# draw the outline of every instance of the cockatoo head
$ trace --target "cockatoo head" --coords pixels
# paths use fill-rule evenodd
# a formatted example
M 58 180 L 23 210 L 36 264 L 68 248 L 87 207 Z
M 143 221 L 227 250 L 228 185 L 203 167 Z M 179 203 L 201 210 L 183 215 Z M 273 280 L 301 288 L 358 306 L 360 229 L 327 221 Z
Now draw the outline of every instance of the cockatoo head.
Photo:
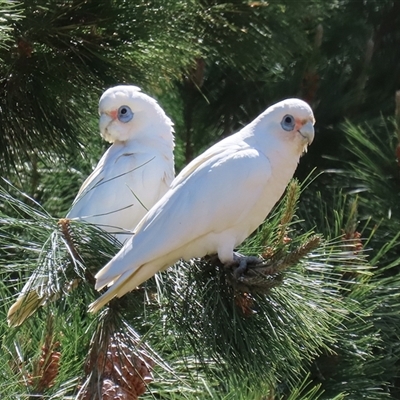
M 153 98 L 141 92 L 141 89 L 135 86 L 127 85 L 119 85 L 106 90 L 101 97 L 99 103 L 99 109 L 100 121 L 99 119 L 100 132 L 104 139 L 112 143 L 117 141 L 123 142 L 143 136 L 159 133 L 168 132 L 165 126 L 170 128 L 169 132 L 172 132 L 172 122 L 166 115 L 163 110 Z
M 266 129 L 280 140 L 283 140 L 291 145 L 290 147 L 301 154 L 307 150 L 307 146 L 312 143 L 314 136 L 314 126 L 315 121 L 312 109 L 307 103 L 299 99 L 292 98 L 281 101 L 270 107 L 258 118 L 258 125 Z

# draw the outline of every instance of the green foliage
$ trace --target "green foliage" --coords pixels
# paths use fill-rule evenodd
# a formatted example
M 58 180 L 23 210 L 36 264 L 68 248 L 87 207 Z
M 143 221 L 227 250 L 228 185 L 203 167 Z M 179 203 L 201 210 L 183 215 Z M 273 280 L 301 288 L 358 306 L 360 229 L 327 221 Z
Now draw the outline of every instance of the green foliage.
M 369 267 L 366 266 L 367 274 L 357 270 L 347 272 L 342 276 L 343 294 L 351 304 L 357 304 L 357 308 L 344 319 L 341 324 L 332 326 L 332 334 L 339 338 L 332 348 L 330 354 L 325 352 L 314 360 L 310 371 L 315 383 L 321 383 L 324 393 L 323 398 L 329 399 L 342 391 L 346 393 L 351 399 L 377 399 L 388 398 L 387 384 L 388 372 L 384 367 L 383 358 L 378 353 L 384 342 L 374 323 L 374 314 L 382 299 L 375 294 L 379 287 L 379 283 L 375 279 L 376 265 L 366 240 L 362 239 L 369 229 L 368 221 L 363 225 L 359 223 L 357 211 L 358 207 L 358 201 L 339 193 L 331 199 L 324 199 L 320 196 L 313 196 L 314 207 L 310 210 L 306 207 L 301 209 L 300 214 L 305 220 L 306 226 L 315 223 L 327 235 L 335 237 L 339 235 L 353 247 L 355 255 L 364 254 Z
M 0 48 L 4 50 L 9 49 L 10 42 L 12 41 L 12 37 L 11 33 L 12 33 L 11 21 L 16 21 L 20 18 L 18 8 L 7 0 L 1 0 L 0 3 Z
M 10 20 L 9 25 L 10 49 L 0 49 L 1 92 L 0 105 L 2 112 L 0 116 L 1 134 L 0 146 L 3 171 L 30 157 L 32 152 L 45 158 L 54 150 L 60 156 L 66 154 L 75 154 L 81 140 L 90 133 L 88 120 L 100 93 L 105 87 L 124 82 L 140 82 L 148 87 L 159 83 L 163 76 L 171 78 L 178 75 L 182 67 L 188 63 L 189 55 L 193 48 L 190 36 L 180 34 L 187 21 L 176 17 L 184 14 L 184 2 L 153 2 L 149 5 L 123 1 L 107 1 L 103 2 L 74 0 L 59 2 L 26 0 L 19 5 L 20 14 L 7 16 Z M 169 26 L 163 28 L 160 19 L 170 21 Z M 168 10 L 167 15 L 163 14 L 163 9 Z
M 400 242 L 400 205 L 399 201 L 400 191 L 399 166 L 396 162 L 396 153 L 397 137 L 395 127 L 391 118 L 388 120 L 381 118 L 368 124 L 356 126 L 348 121 L 344 126 L 347 140 L 346 147 L 347 156 L 346 161 L 342 162 L 343 169 L 337 171 L 337 179 L 345 191 L 352 195 L 357 195 L 358 203 L 358 217 L 365 226 L 364 236 L 368 238 L 367 244 L 375 249 L 371 262 L 373 265 L 384 263 L 380 268 L 393 268 L 397 266 L 399 255 L 398 249 Z
M 87 363 L 115 332 L 123 336 L 117 347 L 123 357 L 128 346 L 138 358 L 144 353 L 154 361 L 154 380 L 143 397 L 175 399 L 382 399 L 399 397 L 399 283 L 400 247 L 399 170 L 395 160 L 396 138 L 392 121 L 394 92 L 398 87 L 400 2 L 391 0 L 355 1 L 260 1 L 156 0 L 146 1 L 23 0 L 18 3 L 0 0 L 0 169 L 14 185 L 0 192 L 0 290 L 1 378 L 0 397 L 6 399 L 37 397 L 57 399 L 74 398 L 83 382 L 93 383 Z M 300 165 L 297 176 L 305 177 L 314 166 L 341 169 L 340 174 L 323 174 L 302 190 L 301 201 L 293 187 L 262 228 L 241 247 L 242 253 L 264 255 L 266 263 L 252 267 L 240 281 L 212 259 L 178 264 L 115 303 L 97 317 L 86 313 L 88 303 L 96 297 L 90 277 L 114 255 L 119 245 L 94 227 L 57 220 L 64 216 L 81 184 L 107 147 L 97 133 L 97 101 L 103 89 L 121 82 L 136 84 L 157 98 L 175 122 L 177 171 L 211 143 L 241 127 L 275 100 L 293 96 L 303 97 L 314 107 L 317 123 L 316 141 Z M 16 330 L 7 328 L 6 313 L 18 292 L 34 271 L 45 274 L 49 283 L 37 288 L 52 299 Z M 44 343 L 55 359 L 62 354 L 53 386 L 39 387 Z
M 347 154 L 345 160 L 335 164 L 341 169 L 330 171 L 331 186 L 342 187 L 330 198 L 320 193 L 316 196 L 309 197 L 313 190 L 303 195 L 306 207 L 301 208 L 300 216 L 306 221 L 306 226 L 315 225 L 324 231 L 336 235 L 341 233 L 350 238 L 367 250 L 373 274 L 359 290 L 350 292 L 351 296 L 365 312 L 360 323 L 360 315 L 355 315 L 345 321 L 340 339 L 335 348 L 335 357 L 325 355 L 315 361 L 315 374 L 316 382 L 321 382 L 328 397 L 343 389 L 344 381 L 346 386 L 345 390 L 353 399 L 366 398 L 377 399 L 398 397 L 399 351 L 398 314 L 398 273 L 400 264 L 399 243 L 399 223 L 398 200 L 400 191 L 399 178 L 399 168 L 395 158 L 397 140 L 396 129 L 391 120 L 381 118 L 362 125 L 357 125 L 347 122 L 344 126 L 347 141 L 343 149 Z M 331 220 L 336 220 L 340 224 L 332 224 Z
M 114 301 L 98 316 L 88 316 L 85 309 L 95 296 L 92 275 L 118 250 L 110 237 L 93 227 L 64 220 L 57 222 L 36 206 L 32 208 L 3 191 L 2 197 L 20 217 L 2 219 L 2 247 L 12 242 L 14 265 L 23 265 L 27 271 L 40 270 L 31 287 L 49 299 L 48 304 L 38 310 L 17 332 L 6 329 L 2 347 L 12 356 L 14 373 L 21 381 L 18 391 L 41 391 L 65 396 L 77 392 L 78 383 L 88 382 L 90 389 L 103 373 L 101 361 L 97 364 L 98 372 L 94 373 L 93 364 L 110 345 L 110 340 L 118 340 L 117 348 L 141 352 L 145 345 L 147 356 L 156 362 L 157 383 L 155 393 L 161 391 L 166 398 L 176 396 L 176 388 L 171 389 L 168 374 L 183 381 L 180 389 L 187 398 L 196 398 L 198 391 L 208 387 L 210 392 L 229 397 L 234 385 L 239 384 L 238 390 L 251 390 L 255 393 L 273 393 L 277 396 L 291 395 L 300 398 L 302 380 L 311 362 L 322 353 L 331 354 L 342 334 L 342 329 L 350 315 L 367 315 L 369 310 L 360 308 L 349 293 L 362 291 L 363 283 L 369 276 L 369 268 L 361 256 L 355 256 L 353 243 L 340 240 L 313 240 L 310 232 L 301 233 L 296 224 L 291 223 L 297 203 L 299 187 L 295 182 L 289 186 L 288 193 L 268 222 L 243 246 L 243 252 L 262 253 L 269 263 L 265 269 L 274 273 L 262 275 L 267 289 L 264 295 L 244 292 L 235 287 L 231 273 L 212 261 L 195 260 L 189 263 L 179 263 L 146 284 L 143 288 Z M 34 371 L 42 344 L 48 337 L 60 343 L 61 363 L 53 386 L 48 388 L 24 383 L 28 378 L 27 371 Z M 4 282 L 15 277 L 16 269 L 9 266 L 9 260 L 3 259 L 0 270 Z M 2 288 L 4 298 L 10 299 L 3 306 L 3 314 L 11 303 L 12 284 Z M 40 256 L 18 260 L 24 248 Z M 319 394 L 318 385 L 308 391 L 310 396 Z M 300 256 L 299 249 L 313 242 L 311 247 Z M 25 234 L 15 239 L 14 232 L 22 228 Z M 28 332 L 37 332 L 30 341 L 25 338 Z M 43 382 L 46 373 L 42 372 L 36 382 Z M 43 287 L 40 273 L 46 277 Z M 291 263 L 283 267 L 282 260 Z M 25 220 L 28 213 L 33 220 Z

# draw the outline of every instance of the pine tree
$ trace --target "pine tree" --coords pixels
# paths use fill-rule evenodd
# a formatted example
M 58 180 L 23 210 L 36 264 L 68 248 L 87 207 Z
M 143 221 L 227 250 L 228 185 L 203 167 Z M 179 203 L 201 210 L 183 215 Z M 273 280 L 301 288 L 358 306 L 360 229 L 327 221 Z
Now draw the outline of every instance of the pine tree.
M 183 395 L 189 396 L 194 387 L 201 391 L 202 381 L 226 394 L 247 387 L 257 398 L 262 395 L 281 396 L 292 391 L 306 379 L 304 368 L 323 351 L 329 352 L 338 338 L 334 333 L 334 327 L 343 323 L 349 313 L 360 314 L 357 304 L 341 294 L 343 286 L 347 284 L 346 274 L 363 276 L 369 269 L 362 256 L 356 256 L 356 247 L 352 240 L 323 239 L 310 232 L 300 233 L 293 222 L 300 186 L 294 181 L 289 187 L 286 197 L 266 224 L 240 250 L 246 253 L 263 254 L 266 263 L 256 267 L 238 281 L 233 274 L 211 260 L 195 260 L 190 263 L 179 263 L 167 272 L 148 282 L 143 288 L 112 302 L 99 316 L 86 315 L 86 307 L 96 296 L 93 288 L 92 271 L 98 270 L 115 252 L 115 243 L 98 230 L 64 220 L 58 222 L 39 210 L 33 209 L 4 192 L 2 198 L 22 214 L 28 212 L 33 218 L 29 229 L 25 218 L 4 219 L 3 240 L 17 249 L 27 248 L 22 262 L 33 273 L 47 274 L 49 283 L 39 290 L 47 291 L 50 301 L 15 332 L 5 331 L 4 346 L 16 361 L 9 367 L 33 394 L 59 396 L 74 393 L 83 398 L 115 398 L 116 393 L 130 393 L 131 399 L 142 393 L 153 378 L 150 372 L 154 369 L 164 398 L 172 397 L 177 388 L 165 384 L 162 377 L 169 373 L 179 382 L 183 374 L 190 383 L 178 383 Z M 3 264 L 10 281 L 15 273 L 10 264 L 11 259 L 16 262 L 18 255 L 10 254 Z M 71 367 L 67 357 L 78 358 L 78 353 L 82 357 L 79 364 L 81 371 Z M 15 238 L 15 231 L 19 227 L 30 235 L 26 238 Z M 186 366 L 196 369 L 201 378 L 188 374 Z M 34 253 L 44 243 L 38 263 Z M 79 344 L 67 340 L 72 336 L 79 340 Z M 27 341 L 28 332 L 38 332 Z
M 178 1 L 124 2 L 26 0 L 18 3 L 1 1 L 0 27 L 1 113 L 1 169 L 6 178 L 0 192 L 0 267 L 2 362 L 0 398 L 94 399 L 98 398 L 291 399 L 396 398 L 399 394 L 398 273 L 399 262 L 398 167 L 395 161 L 397 137 L 389 116 L 398 66 L 397 1 L 336 2 Z M 301 164 L 302 185 L 293 180 L 284 198 L 261 228 L 239 249 L 245 254 L 262 254 L 266 262 L 249 270 L 240 282 L 213 258 L 177 264 L 95 316 L 87 315 L 87 305 L 99 294 L 93 290 L 93 274 L 113 256 L 120 246 L 105 233 L 93 227 L 62 219 L 78 189 L 105 147 L 97 133 L 95 112 L 98 97 L 107 86 L 123 82 L 135 83 L 159 97 L 176 122 L 178 168 L 210 144 L 243 125 L 268 104 L 282 97 L 302 96 L 315 107 L 318 128 L 317 141 Z M 40 288 L 50 300 L 18 329 L 8 329 L 5 320 L 8 307 L 31 274 L 46 274 L 49 284 Z M 312 165 L 337 166 L 340 161 L 321 160 L 322 137 L 332 139 L 328 146 L 338 150 L 336 135 L 348 140 L 340 150 L 346 162 L 340 164 L 346 175 L 315 174 L 304 180 Z M 342 126 L 345 117 L 353 121 Z M 369 124 L 360 124 L 368 116 Z

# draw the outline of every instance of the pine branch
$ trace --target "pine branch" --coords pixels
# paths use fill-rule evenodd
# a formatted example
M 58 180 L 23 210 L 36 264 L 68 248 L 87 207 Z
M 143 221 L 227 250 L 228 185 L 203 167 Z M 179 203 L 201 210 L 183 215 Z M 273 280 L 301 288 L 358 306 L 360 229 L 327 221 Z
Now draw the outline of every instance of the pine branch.
M 149 383 L 153 381 L 152 371 L 155 362 L 138 335 L 120 316 L 109 309 L 103 312 L 96 324 L 96 331 L 91 341 L 89 353 L 85 365 L 86 380 L 79 392 L 77 398 L 84 400 L 108 399 L 112 400 L 119 397 L 135 400 L 145 392 Z
M 81 363 L 90 348 L 81 396 L 91 393 L 122 392 L 122 388 L 132 389 L 135 384 L 125 382 L 134 377 L 143 389 L 143 382 L 137 373 L 139 364 L 134 373 L 135 360 L 142 363 L 141 346 L 155 347 L 160 354 L 169 356 L 179 368 L 179 374 L 167 368 L 159 376 L 159 381 L 150 383 L 149 389 L 169 393 L 173 397 L 166 374 L 182 376 L 197 389 L 201 386 L 184 367 L 191 365 L 212 387 L 223 381 L 225 375 L 240 377 L 245 374 L 249 385 L 257 392 L 266 388 L 271 392 L 278 380 L 296 386 L 305 369 L 314 361 L 334 352 L 341 354 L 338 343 L 349 320 L 360 325 L 360 318 L 369 318 L 374 307 L 363 300 L 370 289 L 368 282 L 371 267 L 365 260 L 364 250 L 355 246 L 354 237 L 344 241 L 340 227 L 347 227 L 347 233 L 355 234 L 356 207 L 352 205 L 348 221 L 340 216 L 334 221 L 340 235 L 336 240 L 326 240 L 309 232 L 301 233 L 299 227 L 300 221 L 294 221 L 297 202 L 293 200 L 299 189 L 298 184 L 291 184 L 283 200 L 265 224 L 240 250 L 248 254 L 265 254 L 267 240 L 270 256 L 262 265 L 251 266 L 238 281 L 245 280 L 255 272 L 263 287 L 270 289 L 261 294 L 246 286 L 245 291 L 237 290 L 230 280 L 232 272 L 209 260 L 193 260 L 189 263 L 181 262 L 148 282 L 140 289 L 112 302 L 100 317 L 90 320 L 86 313 L 87 304 L 97 295 L 84 273 L 87 268 L 92 274 L 108 261 L 117 249 L 106 234 L 85 224 L 62 220 L 60 226 L 46 215 L 8 195 L 4 197 L 21 218 L 4 218 L 9 228 L 24 227 L 29 238 L 31 229 L 40 231 L 40 238 L 44 239 L 55 229 L 59 236 L 48 249 L 53 255 L 46 259 L 67 262 L 70 270 L 62 268 L 60 275 L 56 269 L 54 285 L 61 296 L 44 307 L 23 326 L 20 332 L 29 332 L 29 327 L 40 323 L 42 315 L 50 312 L 67 333 L 81 323 L 79 330 L 86 329 L 82 337 L 92 337 L 93 341 L 81 350 Z M 55 392 L 75 393 L 81 372 L 64 361 L 73 373 L 63 369 L 62 363 L 54 386 L 45 388 L 46 393 Z M 357 340 L 351 339 L 350 346 L 366 350 L 368 358 L 372 346 L 365 341 L 371 339 L 369 323 L 362 342 L 363 330 L 357 327 Z M 65 286 L 74 277 L 80 279 L 80 284 L 70 293 Z M 150 356 L 162 370 L 164 364 L 154 351 Z M 62 360 L 69 360 L 68 346 L 62 344 Z M 112 363 L 95 363 L 103 353 Z M 32 215 L 36 223 L 26 219 L 26 215 Z M 128 357 L 135 348 L 139 349 L 135 356 Z M 281 393 L 290 393 L 290 388 L 285 386 Z M 141 337 L 137 336 L 132 326 L 140 331 Z M 148 372 L 142 372 L 140 376 L 147 376 Z M 52 263 L 49 271 L 58 264 Z M 129 379 L 123 374 L 130 372 Z M 357 370 L 357 376 L 364 376 Z
M 268 293 L 270 289 L 278 285 L 282 284 L 283 279 L 282 272 L 291 267 L 297 264 L 306 256 L 311 252 L 320 246 L 321 238 L 316 236 L 310 238 L 303 244 L 290 251 L 288 254 L 282 254 L 282 252 L 275 254 L 268 259 L 261 263 L 249 266 L 248 270 L 241 277 L 236 277 L 233 269 L 226 277 L 235 289 L 242 292 L 255 294 L 258 293 Z
M 398 165 L 400 168 L 400 91 L 396 91 L 395 102 L 395 110 L 396 128 L 396 132 L 398 140 L 398 143 L 396 149 L 396 156 Z

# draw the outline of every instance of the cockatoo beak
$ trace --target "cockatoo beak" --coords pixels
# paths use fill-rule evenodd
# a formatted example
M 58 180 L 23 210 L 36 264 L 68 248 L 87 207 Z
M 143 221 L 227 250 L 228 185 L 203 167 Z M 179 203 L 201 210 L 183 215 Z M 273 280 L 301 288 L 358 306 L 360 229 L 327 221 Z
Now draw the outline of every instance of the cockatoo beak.
M 298 131 L 303 138 L 307 140 L 309 146 L 311 144 L 314 138 L 314 129 L 313 125 L 311 121 L 309 121 L 303 125 Z
M 107 128 L 110 123 L 114 120 L 108 113 L 101 113 L 100 115 L 99 122 L 100 132 L 104 132 Z

